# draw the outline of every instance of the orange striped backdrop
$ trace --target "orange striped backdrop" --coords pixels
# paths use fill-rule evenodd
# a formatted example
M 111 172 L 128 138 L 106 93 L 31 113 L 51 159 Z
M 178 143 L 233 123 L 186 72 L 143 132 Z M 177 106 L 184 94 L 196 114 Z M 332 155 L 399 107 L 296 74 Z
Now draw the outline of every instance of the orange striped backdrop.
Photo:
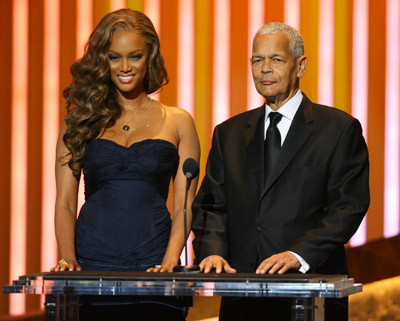
M 153 20 L 160 35 L 163 54 L 170 77 L 170 83 L 158 97 L 164 104 L 177 105 L 190 111 L 195 119 L 202 149 L 200 177 L 204 176 L 204 169 L 214 125 L 227 117 L 257 106 L 261 102 L 249 79 L 249 62 L 251 38 L 257 28 L 268 21 L 284 21 L 299 29 L 304 37 L 308 63 L 306 75 L 301 83 L 301 89 L 314 101 L 333 105 L 355 115 L 362 123 L 370 151 L 372 200 L 368 215 L 352 245 L 399 233 L 399 108 L 400 74 L 399 30 L 400 10 L 397 0 L 136 0 L 0 0 L 0 141 L 1 145 L 0 162 L 0 285 L 7 284 L 22 274 L 47 270 L 58 260 L 53 228 L 54 184 L 54 153 L 56 137 L 64 112 L 61 91 L 70 81 L 69 67 L 82 52 L 83 45 L 93 27 L 107 12 L 123 7 L 144 11 Z M 0 315 L 8 313 L 17 314 L 39 308 L 39 297 L 0 294 Z

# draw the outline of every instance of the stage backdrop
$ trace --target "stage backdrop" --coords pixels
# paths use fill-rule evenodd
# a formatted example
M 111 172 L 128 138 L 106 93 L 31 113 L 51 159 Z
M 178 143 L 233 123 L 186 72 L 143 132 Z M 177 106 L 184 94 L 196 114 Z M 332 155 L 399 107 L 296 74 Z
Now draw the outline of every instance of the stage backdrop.
M 399 39 L 400 8 L 398 0 L 205 0 L 0 0 L 0 145 L 0 210 L 1 214 L 0 235 L 0 285 L 6 284 L 20 275 L 48 270 L 58 259 L 53 224 L 55 192 L 54 166 L 55 158 L 55 144 L 65 108 L 60 92 L 70 83 L 69 67 L 83 52 L 85 43 L 92 29 L 106 13 L 124 7 L 144 11 L 153 21 L 160 35 L 162 49 L 171 82 L 156 98 L 168 105 L 176 105 L 188 110 L 194 117 L 201 143 L 202 152 L 200 178 L 203 174 L 213 127 L 228 117 L 261 105 L 262 101 L 254 89 L 249 70 L 252 38 L 257 29 L 266 22 L 277 21 L 285 22 L 300 30 L 304 37 L 308 62 L 306 75 L 301 82 L 301 89 L 314 101 L 335 106 L 352 114 L 361 121 L 370 152 L 372 202 L 367 218 L 349 245 L 354 246 L 374 239 L 396 235 L 399 231 Z M 38 297 L 10 296 L 0 294 L 0 314 L 9 313 L 17 314 L 39 308 Z

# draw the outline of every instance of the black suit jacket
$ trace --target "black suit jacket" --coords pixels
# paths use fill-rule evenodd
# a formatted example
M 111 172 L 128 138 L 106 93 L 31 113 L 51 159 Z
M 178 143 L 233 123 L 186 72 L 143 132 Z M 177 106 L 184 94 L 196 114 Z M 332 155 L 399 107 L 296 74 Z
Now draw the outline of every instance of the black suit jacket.
M 209 255 L 216 254 L 226 258 L 238 272 L 253 272 L 262 260 L 274 254 L 288 250 L 297 253 L 309 263 L 311 273 L 347 273 L 344 245 L 356 231 L 369 206 L 369 167 L 368 154 L 360 123 L 350 115 L 335 108 L 314 104 L 303 94 L 304 98 L 294 118 L 273 171 L 264 186 L 263 159 L 264 122 L 265 106 L 238 115 L 222 123 L 215 128 L 205 176 L 193 206 L 194 251 L 198 262 Z

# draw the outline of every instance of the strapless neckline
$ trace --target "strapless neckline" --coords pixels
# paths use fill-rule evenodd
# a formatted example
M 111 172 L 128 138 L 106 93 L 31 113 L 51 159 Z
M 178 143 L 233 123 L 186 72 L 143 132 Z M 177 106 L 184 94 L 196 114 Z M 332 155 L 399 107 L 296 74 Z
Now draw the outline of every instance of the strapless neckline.
M 81 209 L 76 226 L 75 241 L 77 257 L 83 269 L 134 270 L 145 270 L 145 266 L 153 266 L 161 262 L 168 244 L 171 226 L 171 216 L 166 205 L 171 179 L 175 176 L 179 162 L 178 150 L 173 143 L 162 139 L 147 139 L 136 142 L 127 147 L 110 140 L 100 138 L 87 143 L 83 168 L 86 201 Z
M 93 142 L 100 141 L 116 145 L 124 149 L 129 149 L 134 148 L 141 145 L 141 144 L 150 143 L 163 143 L 167 144 L 171 146 L 176 150 L 177 150 L 177 147 L 171 142 L 167 140 L 163 139 L 146 139 L 132 143 L 129 147 L 120 144 L 112 140 L 104 138 L 98 138 L 92 141 Z

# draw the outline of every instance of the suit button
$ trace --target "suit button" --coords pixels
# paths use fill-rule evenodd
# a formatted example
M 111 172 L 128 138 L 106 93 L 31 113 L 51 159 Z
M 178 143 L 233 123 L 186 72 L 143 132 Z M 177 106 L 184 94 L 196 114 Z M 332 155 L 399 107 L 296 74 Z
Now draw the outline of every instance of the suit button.
M 263 231 L 262 230 L 261 226 L 256 226 L 256 230 L 259 232 Z

